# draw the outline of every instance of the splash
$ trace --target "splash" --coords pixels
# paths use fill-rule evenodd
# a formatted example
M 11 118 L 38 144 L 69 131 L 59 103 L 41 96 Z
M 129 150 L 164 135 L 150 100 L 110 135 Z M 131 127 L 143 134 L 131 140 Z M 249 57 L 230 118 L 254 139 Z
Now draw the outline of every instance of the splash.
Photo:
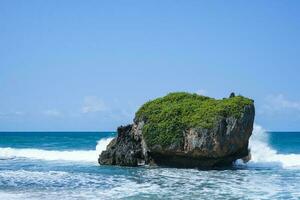
M 247 166 L 260 167 L 272 167 L 293 168 L 299 168 L 300 166 L 300 154 L 281 154 L 279 153 L 275 150 L 270 147 L 268 143 L 268 133 L 260 126 L 255 124 L 253 132 L 249 142 L 249 147 L 251 151 L 251 159 L 247 164 Z
M 80 150 L 68 151 L 48 150 L 36 149 L 32 149 L 22 148 L 24 149 L 13 148 L 7 147 L 9 148 L 0 148 L 0 158 L 2 159 L 15 158 L 27 158 L 32 159 L 47 160 L 51 161 L 56 160 L 73 161 L 86 162 L 97 162 L 98 157 L 99 155 L 106 147 L 113 138 L 106 138 L 98 141 L 95 150 Z

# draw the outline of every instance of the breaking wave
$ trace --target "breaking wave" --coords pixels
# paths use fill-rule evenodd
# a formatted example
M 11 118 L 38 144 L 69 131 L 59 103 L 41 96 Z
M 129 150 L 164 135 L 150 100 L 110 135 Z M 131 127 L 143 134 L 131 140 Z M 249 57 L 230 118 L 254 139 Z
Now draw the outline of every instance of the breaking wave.
M 249 147 L 251 151 L 251 159 L 246 165 L 250 167 L 272 167 L 293 168 L 299 168 L 300 166 L 300 154 L 281 154 L 276 151 L 276 150 L 269 146 L 268 141 L 268 133 L 262 127 L 258 125 L 254 125 L 254 129 L 251 138 L 250 136 Z M 237 165 L 241 164 L 240 160 Z
M 100 139 L 97 143 L 95 150 L 49 150 L 26 148 L 12 148 L 8 147 L 4 148 L 0 148 L 0 159 L 24 158 L 44 160 L 53 161 L 57 160 L 83 162 L 97 162 L 98 157 L 101 152 L 106 149 L 106 147 L 113 138 L 108 138 Z M 254 125 L 254 129 L 251 138 L 250 136 L 249 147 L 251 151 L 251 160 L 245 165 L 248 167 L 271 167 L 294 168 L 300 168 L 300 154 L 283 154 L 279 153 L 268 144 L 268 139 L 269 135 L 262 127 L 258 125 Z M 236 164 L 239 165 L 244 165 L 239 159 Z
M 69 151 L 47 150 L 38 149 L 22 148 L 23 149 L 15 148 L 9 148 L 11 147 L 4 148 L 0 148 L 0 159 L 22 158 L 36 159 L 43 160 L 47 160 L 51 161 L 56 160 L 73 161 L 86 162 L 97 162 L 98 157 L 101 152 L 106 149 L 106 147 L 113 138 L 105 138 L 98 141 L 95 150 L 75 150 Z

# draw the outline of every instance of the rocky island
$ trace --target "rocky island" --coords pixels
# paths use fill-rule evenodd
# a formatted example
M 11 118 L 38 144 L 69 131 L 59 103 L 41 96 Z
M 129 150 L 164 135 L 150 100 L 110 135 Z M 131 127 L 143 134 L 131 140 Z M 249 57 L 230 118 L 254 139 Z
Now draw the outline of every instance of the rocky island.
M 101 153 L 98 160 L 99 164 L 104 165 L 137 166 L 146 164 L 153 165 L 173 167 L 196 168 L 208 168 L 223 167 L 232 165 L 235 160 L 247 158 L 249 155 L 248 144 L 253 128 L 255 112 L 253 100 L 242 96 L 235 96 L 233 92 L 229 98 L 217 99 L 190 93 L 180 92 L 175 92 L 148 102 L 143 105 L 136 113 L 133 124 L 119 127 L 117 131 L 119 135 L 111 141 L 106 150 Z

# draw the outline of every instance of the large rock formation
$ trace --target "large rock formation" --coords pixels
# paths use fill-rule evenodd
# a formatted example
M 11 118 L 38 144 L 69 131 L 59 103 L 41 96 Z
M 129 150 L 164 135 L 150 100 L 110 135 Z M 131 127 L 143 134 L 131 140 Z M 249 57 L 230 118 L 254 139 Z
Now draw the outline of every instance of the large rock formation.
M 172 93 L 164 97 L 156 99 L 145 104 L 139 109 L 132 125 L 122 126 L 118 128 L 118 136 L 108 145 L 106 150 L 101 153 L 98 160 L 101 165 L 137 166 L 143 164 L 177 167 L 209 168 L 218 167 L 230 166 L 235 160 L 247 157 L 249 153 L 248 146 L 248 142 L 252 132 L 255 112 L 254 107 L 253 100 L 244 97 L 231 94 L 229 98 L 218 100 L 194 94 L 184 93 Z

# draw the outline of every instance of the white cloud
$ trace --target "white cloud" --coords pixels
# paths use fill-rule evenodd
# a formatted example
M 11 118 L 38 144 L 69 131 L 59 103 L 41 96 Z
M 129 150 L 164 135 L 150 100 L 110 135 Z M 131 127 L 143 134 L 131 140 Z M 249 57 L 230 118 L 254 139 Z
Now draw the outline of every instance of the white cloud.
M 196 91 L 196 94 L 201 95 L 206 95 L 207 93 L 208 92 L 204 89 L 200 89 Z
M 84 98 L 84 101 L 82 109 L 81 108 L 82 113 L 91 113 L 96 112 L 107 111 L 108 109 L 107 105 L 104 102 L 104 101 L 94 96 L 88 96 Z
M 294 101 L 287 99 L 284 95 L 280 94 L 278 95 L 270 95 L 266 97 L 265 102 L 259 111 L 260 114 L 266 113 L 270 113 L 288 111 L 300 111 L 300 101 Z
M 269 96 L 268 99 L 269 103 L 271 103 L 271 106 L 276 109 L 293 109 L 300 110 L 300 101 L 293 101 L 289 100 L 281 94 L 280 94 L 276 96 Z
M 0 117 L 10 117 L 17 116 L 21 116 L 25 115 L 25 112 L 21 111 L 11 111 L 9 112 L 0 112 Z
M 25 114 L 25 112 L 21 111 L 15 111 L 14 114 L 20 116 L 26 115 Z
M 62 114 L 59 110 L 55 109 L 48 109 L 50 110 L 45 110 L 43 113 L 44 115 L 52 117 L 58 117 L 62 116 Z

